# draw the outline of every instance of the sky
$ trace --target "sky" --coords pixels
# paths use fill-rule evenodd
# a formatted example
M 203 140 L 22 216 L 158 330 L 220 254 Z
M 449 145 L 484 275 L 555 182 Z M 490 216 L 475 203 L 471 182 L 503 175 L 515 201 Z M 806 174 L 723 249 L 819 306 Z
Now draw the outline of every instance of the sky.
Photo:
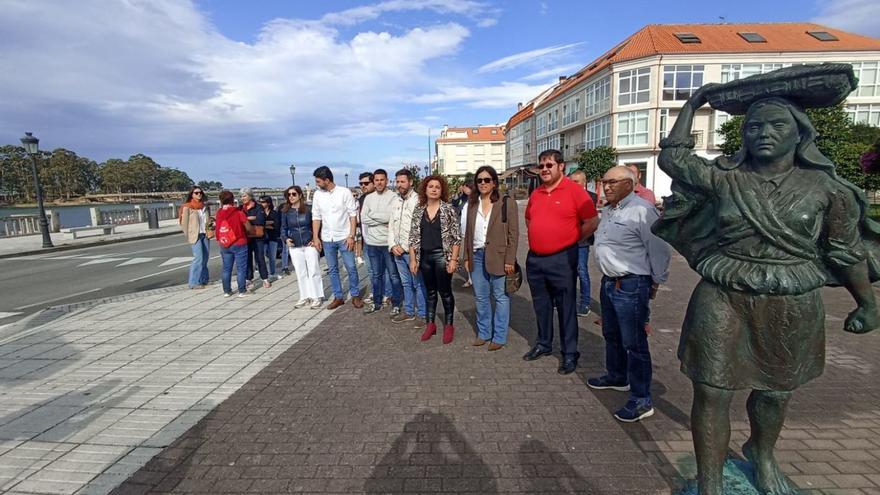
M 742 0 L 731 2 L 629 0 L 623 3 L 591 0 L 387 0 L 383 1 L 229 0 L 0 0 L 0 144 L 17 144 L 25 131 L 33 131 L 43 149 L 67 148 L 99 162 L 144 153 L 164 166 L 185 170 L 194 180 L 219 180 L 227 187 L 288 185 L 290 164 L 296 164 L 297 184 L 313 181 L 310 174 L 318 165 L 330 165 L 340 184 L 348 172 L 352 186 L 359 172 L 382 167 L 394 172 L 405 163 L 425 164 L 441 127 L 505 124 L 520 102 L 528 101 L 563 76 L 570 75 L 643 26 L 660 23 L 812 22 L 880 38 L 880 2 L 873 0 Z

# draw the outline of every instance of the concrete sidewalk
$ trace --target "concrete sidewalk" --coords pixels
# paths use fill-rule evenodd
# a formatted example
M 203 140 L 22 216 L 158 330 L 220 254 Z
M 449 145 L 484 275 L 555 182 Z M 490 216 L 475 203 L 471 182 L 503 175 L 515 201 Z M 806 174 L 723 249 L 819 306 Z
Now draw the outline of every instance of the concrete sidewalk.
M 695 471 L 689 430 L 690 384 L 679 371 L 675 351 L 685 305 L 697 278 L 676 255 L 669 284 L 654 303 L 651 343 L 654 357 L 656 416 L 640 423 L 624 426 L 610 416 L 627 399 L 624 393 L 588 390 L 585 380 L 602 372 L 603 344 L 595 318 L 581 318 L 581 367 L 572 376 L 557 375 L 558 355 L 527 363 L 520 358 L 534 339 L 535 324 L 527 285 L 513 299 L 509 346 L 498 352 L 472 347 L 474 312 L 471 289 L 457 289 L 456 340 L 443 346 L 438 336 L 422 344 L 416 324 L 390 324 L 387 310 L 367 317 L 348 304 L 335 311 L 293 310 L 295 280 L 287 278 L 245 300 L 221 298 L 219 288 L 160 295 L 94 307 L 0 343 L 0 379 L 3 383 L 0 429 L 0 489 L 16 493 L 108 493 L 188 493 L 255 492 L 388 493 L 392 492 L 674 494 Z M 877 494 L 880 489 L 880 332 L 859 336 L 842 333 L 842 320 L 853 305 L 845 290 L 824 291 L 828 319 L 828 365 L 824 375 L 796 392 L 777 451 L 785 473 L 807 493 Z M 742 394 L 734 400 L 732 449 L 737 450 L 748 434 Z
M 163 236 L 181 232 L 178 219 L 160 220 L 158 229 L 150 230 L 146 223 L 139 223 L 116 226 L 116 234 L 104 235 L 98 230 L 75 239 L 71 235 L 62 232 L 49 234 L 55 247 L 42 249 L 42 235 L 32 235 L 0 238 L 0 258 L 46 253 L 125 241 L 139 239 Z

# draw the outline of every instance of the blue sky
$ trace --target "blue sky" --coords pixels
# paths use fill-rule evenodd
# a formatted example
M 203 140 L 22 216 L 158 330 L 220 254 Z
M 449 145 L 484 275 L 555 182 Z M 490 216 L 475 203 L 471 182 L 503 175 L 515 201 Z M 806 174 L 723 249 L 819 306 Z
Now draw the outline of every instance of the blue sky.
M 184 169 L 194 179 L 220 180 L 227 186 L 264 186 L 288 184 L 290 163 L 297 163 L 298 184 L 310 180 L 311 170 L 319 164 L 331 165 L 338 177 L 380 167 L 396 170 L 403 162 L 424 164 L 428 157 L 428 131 L 435 137 L 444 124 L 464 126 L 507 122 L 518 102 L 530 99 L 562 75 L 570 74 L 645 24 L 737 22 L 813 21 L 872 36 L 880 36 L 880 3 L 875 0 L 743 0 L 736 2 L 656 1 L 602 2 L 591 0 L 500 1 L 482 0 L 288 1 L 198 0 L 84 0 L 80 2 L 24 0 L 0 0 L 0 57 L 5 67 L 0 82 L 0 131 L 4 143 L 16 143 L 26 129 L 40 138 L 42 149 L 67 148 L 99 161 L 143 152 L 164 165 Z

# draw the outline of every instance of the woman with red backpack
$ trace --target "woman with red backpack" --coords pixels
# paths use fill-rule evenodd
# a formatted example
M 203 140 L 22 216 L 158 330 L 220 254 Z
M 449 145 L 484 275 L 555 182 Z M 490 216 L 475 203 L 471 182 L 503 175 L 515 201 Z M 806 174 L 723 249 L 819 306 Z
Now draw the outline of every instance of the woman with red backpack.
M 251 227 L 246 215 L 234 205 L 235 198 L 232 192 L 225 190 L 219 196 L 221 207 L 216 216 L 216 238 L 219 245 L 222 261 L 222 285 L 225 297 L 232 296 L 231 282 L 232 270 L 235 265 L 238 289 L 238 297 L 245 297 L 247 293 L 246 285 L 248 260 L 248 243 L 247 232 Z

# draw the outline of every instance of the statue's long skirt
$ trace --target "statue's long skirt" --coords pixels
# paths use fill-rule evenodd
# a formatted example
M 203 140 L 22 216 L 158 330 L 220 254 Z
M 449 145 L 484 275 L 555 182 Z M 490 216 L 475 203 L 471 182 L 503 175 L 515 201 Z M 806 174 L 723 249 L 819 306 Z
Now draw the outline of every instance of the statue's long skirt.
M 789 391 L 823 373 L 825 357 L 824 308 L 819 289 L 799 295 L 761 295 L 736 291 L 702 280 L 694 290 L 687 310 L 678 351 L 682 371 L 694 381 L 725 389 L 747 389 Z

